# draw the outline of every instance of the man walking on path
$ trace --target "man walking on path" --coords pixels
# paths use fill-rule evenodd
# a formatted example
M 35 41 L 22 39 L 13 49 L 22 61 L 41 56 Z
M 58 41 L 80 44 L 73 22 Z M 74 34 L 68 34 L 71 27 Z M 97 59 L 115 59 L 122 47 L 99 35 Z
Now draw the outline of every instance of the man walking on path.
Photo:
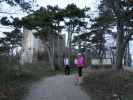
M 69 58 L 66 56 L 65 55 L 64 61 L 64 65 L 65 75 L 69 75 L 70 73 L 70 67 Z

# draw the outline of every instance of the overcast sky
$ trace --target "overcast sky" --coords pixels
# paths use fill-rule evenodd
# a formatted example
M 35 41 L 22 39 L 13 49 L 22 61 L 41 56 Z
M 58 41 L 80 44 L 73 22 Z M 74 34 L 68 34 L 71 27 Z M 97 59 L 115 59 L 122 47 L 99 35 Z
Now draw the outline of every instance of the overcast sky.
M 95 10 L 95 9 L 97 6 L 99 0 L 36 0 L 37 4 L 41 5 L 42 6 L 53 5 L 51 6 L 57 5 L 62 8 L 66 7 L 67 5 L 73 3 L 77 5 L 78 7 L 83 8 L 87 6 L 88 8 L 88 6 Z
M 90 7 L 91 9 L 92 14 L 97 10 L 97 6 L 100 0 L 35 0 L 35 4 L 38 4 L 40 8 L 40 6 L 47 7 L 45 6 L 50 5 L 54 6 L 57 5 L 62 8 L 66 7 L 68 4 L 72 4 L 73 3 L 77 5 L 78 7 L 82 8 L 86 7 Z M 5 16 L 9 16 L 22 17 L 26 15 L 26 14 L 21 11 L 20 8 L 16 7 L 11 7 L 9 6 L 5 3 L 0 3 L 0 12 L 3 11 L 8 13 L 6 14 L 0 13 L 0 16 L 7 15 Z M 35 8 L 36 10 L 36 6 L 32 6 Z M 7 14 L 9 13 L 14 13 L 12 14 Z

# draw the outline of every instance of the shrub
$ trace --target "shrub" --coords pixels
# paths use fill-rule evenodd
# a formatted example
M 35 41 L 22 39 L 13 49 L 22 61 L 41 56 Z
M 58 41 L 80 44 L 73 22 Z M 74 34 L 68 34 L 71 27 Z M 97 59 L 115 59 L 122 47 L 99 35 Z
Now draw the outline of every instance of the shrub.
M 133 73 L 121 71 L 117 72 L 119 71 L 103 71 L 105 72 L 101 72 L 91 73 L 83 79 L 82 87 L 83 85 L 83 87 L 87 92 L 88 93 L 92 95 L 97 98 L 99 99 L 97 100 L 117 100 L 112 98 L 116 97 L 115 96 L 123 98 L 123 97 L 128 96 L 132 96 L 133 90 Z

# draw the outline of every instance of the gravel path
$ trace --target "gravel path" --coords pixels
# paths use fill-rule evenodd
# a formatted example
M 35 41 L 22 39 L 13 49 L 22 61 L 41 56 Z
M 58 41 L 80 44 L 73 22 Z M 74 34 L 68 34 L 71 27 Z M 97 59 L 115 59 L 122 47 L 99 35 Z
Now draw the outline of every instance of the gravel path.
M 74 79 L 75 75 L 66 76 L 62 75 L 58 75 L 56 76 L 50 77 L 34 84 L 32 85 L 28 95 L 27 96 L 24 100 L 90 100 L 90 98 L 85 92 L 80 89 L 79 85 L 76 86 L 74 82 Z

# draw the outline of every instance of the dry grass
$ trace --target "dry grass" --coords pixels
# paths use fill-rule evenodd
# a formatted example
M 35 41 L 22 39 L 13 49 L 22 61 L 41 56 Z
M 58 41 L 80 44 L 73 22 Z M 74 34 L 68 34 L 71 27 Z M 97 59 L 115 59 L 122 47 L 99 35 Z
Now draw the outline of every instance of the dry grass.
M 133 90 L 133 73 L 121 71 L 103 71 L 97 72 L 99 71 L 95 71 L 91 73 L 90 73 L 85 77 L 84 77 L 82 85 L 83 87 L 87 92 L 88 93 L 92 95 L 97 100 L 98 97 L 98 100 L 117 100 L 116 98 L 120 97 L 122 99 L 120 100 L 124 100 L 122 98 L 126 97 L 127 96 L 132 96 Z

